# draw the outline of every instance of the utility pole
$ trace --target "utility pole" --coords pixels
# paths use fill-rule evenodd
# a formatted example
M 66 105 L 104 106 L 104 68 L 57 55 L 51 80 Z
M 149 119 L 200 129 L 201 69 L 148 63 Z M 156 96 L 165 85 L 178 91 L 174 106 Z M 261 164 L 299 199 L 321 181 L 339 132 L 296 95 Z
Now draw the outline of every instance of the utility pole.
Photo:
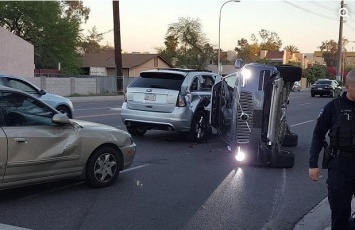
M 342 82 L 343 81 L 342 76 L 341 66 L 342 64 L 342 52 L 343 46 L 342 42 L 343 32 L 343 19 L 344 15 L 342 11 L 342 10 L 339 11 L 340 15 L 340 19 L 339 34 L 338 45 L 337 62 L 336 80 L 340 82 Z M 344 7 L 344 0 L 341 0 L 341 9 L 345 8 Z
M 113 0 L 113 12 L 114 32 L 114 37 L 115 57 L 116 70 L 117 82 L 117 92 L 123 91 L 123 82 L 122 63 L 121 43 L 120 24 L 120 20 L 119 1 L 117 0 Z

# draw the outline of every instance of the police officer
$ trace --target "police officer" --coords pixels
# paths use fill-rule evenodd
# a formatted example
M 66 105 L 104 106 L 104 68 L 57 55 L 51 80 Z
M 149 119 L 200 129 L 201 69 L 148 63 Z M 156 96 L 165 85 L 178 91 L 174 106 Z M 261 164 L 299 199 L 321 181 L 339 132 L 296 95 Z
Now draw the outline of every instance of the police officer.
M 318 160 L 320 152 L 326 139 L 326 134 L 328 133 L 330 142 L 331 156 L 328 166 L 328 177 L 327 181 L 328 187 L 328 199 L 331 211 L 331 230 L 345 230 L 349 229 L 349 219 L 351 215 L 351 203 L 352 197 L 355 193 L 355 69 L 347 73 L 345 86 L 346 90 L 340 98 L 337 98 L 326 104 L 321 111 L 314 129 L 310 151 L 309 168 L 309 176 L 311 180 L 316 181 L 320 178 L 320 170 L 318 166 Z

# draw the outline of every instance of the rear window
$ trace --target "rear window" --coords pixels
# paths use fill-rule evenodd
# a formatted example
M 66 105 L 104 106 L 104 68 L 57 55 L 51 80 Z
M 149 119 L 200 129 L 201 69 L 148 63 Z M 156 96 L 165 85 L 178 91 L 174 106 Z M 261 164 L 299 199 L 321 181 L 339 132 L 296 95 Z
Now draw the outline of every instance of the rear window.
M 140 76 L 135 79 L 129 86 L 130 87 L 147 88 L 155 88 L 168 89 L 180 91 L 181 87 L 182 84 L 184 80 L 184 76 L 179 74 L 168 73 L 158 72 L 142 72 Z

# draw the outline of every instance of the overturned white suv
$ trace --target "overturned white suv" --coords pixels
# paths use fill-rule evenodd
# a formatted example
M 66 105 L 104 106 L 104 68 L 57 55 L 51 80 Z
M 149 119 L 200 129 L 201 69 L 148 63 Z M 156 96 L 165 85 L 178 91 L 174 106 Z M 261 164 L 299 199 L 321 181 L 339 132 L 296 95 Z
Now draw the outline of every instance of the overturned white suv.
M 274 167 L 293 167 L 295 158 L 292 152 L 281 149 L 282 146 L 292 147 L 297 145 L 298 137 L 296 134 L 290 132 L 287 122 L 286 110 L 289 102 L 288 98 L 294 82 L 301 80 L 302 68 L 287 65 L 274 67 L 269 65 L 259 64 L 246 64 L 235 73 L 228 75 L 220 82 L 214 85 L 213 89 L 210 122 L 213 127 L 227 143 L 231 151 L 236 154 L 236 160 L 247 162 L 254 164 L 267 165 Z M 237 67 L 240 67 L 240 63 L 236 62 Z
M 133 135 L 144 135 L 146 131 L 152 129 L 172 131 L 179 131 L 188 133 L 187 137 L 192 141 L 200 142 L 203 141 L 209 128 L 209 118 L 211 91 L 214 84 L 221 80 L 221 76 L 217 74 L 207 71 L 188 69 L 175 69 L 158 69 L 141 72 L 139 77 L 136 78 L 127 88 L 124 102 L 122 106 L 121 113 L 122 122 L 126 125 L 128 132 Z

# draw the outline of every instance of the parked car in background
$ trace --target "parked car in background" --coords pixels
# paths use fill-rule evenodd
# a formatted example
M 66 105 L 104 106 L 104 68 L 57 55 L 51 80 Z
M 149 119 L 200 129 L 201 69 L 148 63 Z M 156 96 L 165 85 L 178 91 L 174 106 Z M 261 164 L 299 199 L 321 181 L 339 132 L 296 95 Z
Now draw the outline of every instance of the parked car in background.
M 146 131 L 151 129 L 186 132 L 188 137 L 192 141 L 201 142 L 205 137 L 209 127 L 209 108 L 212 86 L 217 82 L 221 80 L 221 76 L 210 71 L 206 71 L 189 69 L 177 69 L 158 69 L 141 72 L 139 76 L 128 86 L 121 112 L 122 121 L 131 135 L 144 135 Z
M 342 92 L 342 88 L 336 80 L 324 79 L 318 79 L 311 87 L 311 96 L 314 97 L 317 95 L 324 96 L 324 95 L 332 97 L 338 96 L 339 97 L 340 96 Z
M 73 118 L 74 113 L 74 109 L 73 104 L 70 99 L 57 95 L 49 93 L 42 89 L 40 89 L 36 86 L 24 78 L 13 76 L 8 75 L 0 74 L 0 85 L 8 87 L 17 89 L 23 91 L 32 95 L 48 104 L 62 113 L 66 114 L 69 118 Z
M 69 119 L 66 115 L 59 112 L 31 95 L 15 89 L 0 86 L 0 189 L 70 178 L 80 178 L 85 180 L 87 184 L 93 187 L 105 187 L 111 185 L 116 179 L 120 171 L 126 169 L 132 164 L 136 150 L 136 146 L 128 132 L 108 126 L 91 122 Z
M 300 81 L 299 83 L 298 81 L 294 83 L 291 90 L 294 91 L 300 91 L 301 90 L 301 86 Z

